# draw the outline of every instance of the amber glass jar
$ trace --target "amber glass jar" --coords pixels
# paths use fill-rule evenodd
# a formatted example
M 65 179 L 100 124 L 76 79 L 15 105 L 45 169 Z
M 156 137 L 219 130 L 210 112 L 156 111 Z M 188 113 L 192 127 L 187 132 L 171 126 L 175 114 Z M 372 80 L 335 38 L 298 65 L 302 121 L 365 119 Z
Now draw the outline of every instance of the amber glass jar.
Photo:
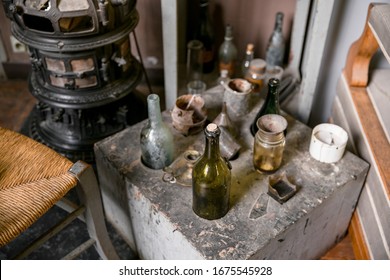
M 249 68 L 244 77 L 246 80 L 250 82 L 253 86 L 253 92 L 260 92 L 263 87 L 264 80 L 265 76 L 266 66 L 266 62 L 262 59 L 254 59 L 249 63 Z
M 258 119 L 257 124 L 259 128 L 255 136 L 254 143 L 253 164 L 256 170 L 262 173 L 272 173 L 278 169 L 281 166 L 285 144 L 285 138 L 284 131 L 287 126 L 287 122 L 285 118 L 279 115 L 273 114 L 265 115 Z

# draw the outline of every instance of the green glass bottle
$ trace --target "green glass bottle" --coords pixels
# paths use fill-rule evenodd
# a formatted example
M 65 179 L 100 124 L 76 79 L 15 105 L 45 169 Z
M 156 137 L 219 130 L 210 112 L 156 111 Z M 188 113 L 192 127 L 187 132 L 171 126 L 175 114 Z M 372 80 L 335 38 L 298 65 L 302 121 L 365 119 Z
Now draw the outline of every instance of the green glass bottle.
M 230 186 L 231 180 L 231 167 L 228 161 L 222 157 L 221 157 L 219 149 L 219 138 L 221 131 L 217 125 L 211 122 L 206 128 L 204 132 L 206 136 L 206 143 L 204 153 L 195 164 L 192 171 L 192 208 L 199 217 L 210 220 L 218 219 L 226 215 L 229 209 Z
M 254 120 L 251 125 L 250 130 L 252 135 L 255 136 L 255 135 L 258 130 L 257 124 L 257 120 L 262 116 L 268 114 L 280 114 L 279 97 L 279 87 L 280 83 L 279 79 L 273 78 L 271 78 L 268 83 L 268 91 L 266 99 L 263 105 L 260 110 L 257 114 Z
M 209 9 L 209 0 L 200 0 L 199 5 L 200 3 L 199 20 L 197 25 L 197 29 L 195 33 L 195 38 L 203 43 L 204 47 L 203 52 L 203 68 L 202 66 L 203 73 L 210 73 L 214 70 L 215 58 L 215 41 L 214 28 L 210 14 Z
M 221 131 L 217 125 L 211 122 L 204 131 L 206 140 L 204 153 L 194 165 L 192 173 L 193 197 L 192 207 L 194 212 L 201 217 L 210 220 L 221 218 L 229 211 L 229 203 L 231 179 L 231 167 L 228 161 L 223 158 L 220 154 L 219 139 Z

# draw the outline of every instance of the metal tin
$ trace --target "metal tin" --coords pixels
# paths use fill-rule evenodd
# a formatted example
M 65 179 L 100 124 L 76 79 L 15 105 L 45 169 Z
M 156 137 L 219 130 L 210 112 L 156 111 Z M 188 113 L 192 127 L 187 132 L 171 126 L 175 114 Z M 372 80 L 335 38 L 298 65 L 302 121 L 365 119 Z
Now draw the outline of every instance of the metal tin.
M 224 94 L 224 103 L 226 101 L 227 111 L 231 117 L 241 116 L 245 115 L 250 112 L 253 106 L 252 90 L 252 86 L 247 80 L 239 78 L 235 78 L 224 84 L 225 89 Z

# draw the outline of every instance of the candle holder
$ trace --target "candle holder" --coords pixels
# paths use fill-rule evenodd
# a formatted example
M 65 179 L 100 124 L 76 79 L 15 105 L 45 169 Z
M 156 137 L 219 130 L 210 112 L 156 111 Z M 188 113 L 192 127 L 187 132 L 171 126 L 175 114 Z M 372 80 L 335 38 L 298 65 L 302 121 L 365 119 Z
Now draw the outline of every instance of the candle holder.
M 328 163 L 333 163 L 339 161 L 343 156 L 348 139 L 348 135 L 346 131 L 342 128 L 336 125 L 332 124 L 325 123 L 316 126 L 313 130 L 310 145 L 310 155 L 315 159 L 321 162 Z

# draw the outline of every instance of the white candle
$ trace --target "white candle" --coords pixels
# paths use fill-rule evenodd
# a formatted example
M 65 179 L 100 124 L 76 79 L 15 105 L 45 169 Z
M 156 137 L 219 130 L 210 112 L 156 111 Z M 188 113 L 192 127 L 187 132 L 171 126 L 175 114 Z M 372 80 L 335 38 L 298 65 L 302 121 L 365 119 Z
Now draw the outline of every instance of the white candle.
M 324 123 L 317 126 L 313 129 L 310 145 L 310 153 L 313 158 L 322 162 L 331 163 L 336 162 L 341 159 L 344 153 L 345 149 L 348 139 L 348 135 L 345 130 L 338 126 L 337 125 Z

